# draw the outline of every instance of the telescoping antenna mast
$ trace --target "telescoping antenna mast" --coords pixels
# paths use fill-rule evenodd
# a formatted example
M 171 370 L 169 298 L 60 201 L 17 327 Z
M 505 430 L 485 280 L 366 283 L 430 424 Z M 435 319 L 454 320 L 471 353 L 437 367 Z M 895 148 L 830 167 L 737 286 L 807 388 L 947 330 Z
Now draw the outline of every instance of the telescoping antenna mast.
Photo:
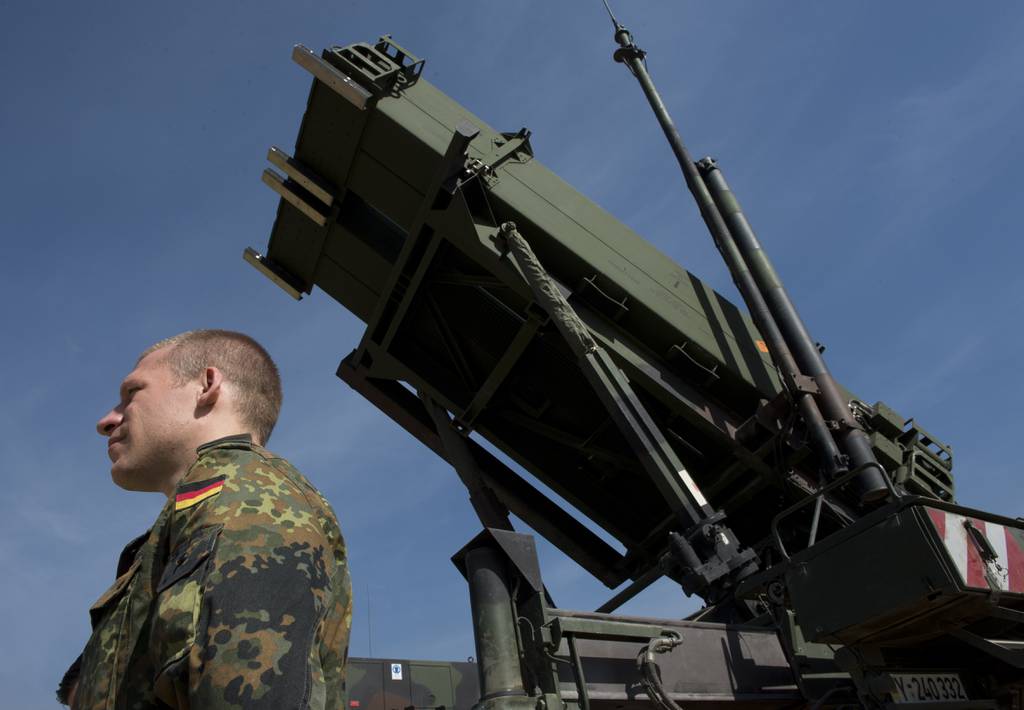
M 887 495 L 888 489 L 883 479 L 885 472 L 875 458 L 869 439 L 853 415 L 767 256 L 746 219 L 715 161 L 711 157 L 693 162 L 647 70 L 644 51 L 637 46 L 631 34 L 615 17 L 607 0 L 602 0 L 615 29 L 614 37 L 619 46 L 612 55 L 615 61 L 624 64 L 638 81 L 677 159 L 687 186 L 697 203 L 701 215 L 782 377 L 783 385 L 790 394 L 806 426 L 810 445 L 817 455 L 823 478 L 834 478 L 853 466 L 864 470 L 852 481 L 855 493 L 862 505 L 876 503 Z M 813 541 L 821 502 L 818 498 L 811 536 Z

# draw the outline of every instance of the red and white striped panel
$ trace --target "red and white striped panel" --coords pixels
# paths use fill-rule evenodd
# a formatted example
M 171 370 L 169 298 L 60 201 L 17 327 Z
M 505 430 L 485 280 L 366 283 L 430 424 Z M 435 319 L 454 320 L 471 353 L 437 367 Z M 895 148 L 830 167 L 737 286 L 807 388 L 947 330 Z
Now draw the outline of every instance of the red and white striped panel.
M 970 538 L 964 523 L 969 518 L 974 526 L 985 535 L 999 557 L 989 565 L 989 569 L 1000 589 L 1014 593 L 1024 593 L 1024 530 L 1009 527 L 932 508 L 926 508 L 928 514 L 967 587 L 989 590 L 990 586 L 985 577 L 985 564 L 974 542 Z

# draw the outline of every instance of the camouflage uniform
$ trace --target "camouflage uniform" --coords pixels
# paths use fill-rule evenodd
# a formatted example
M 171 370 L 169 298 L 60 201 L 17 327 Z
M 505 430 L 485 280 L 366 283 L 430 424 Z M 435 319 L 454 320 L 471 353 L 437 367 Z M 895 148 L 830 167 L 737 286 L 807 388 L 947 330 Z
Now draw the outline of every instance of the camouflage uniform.
M 224 438 L 205 445 L 150 531 L 128 545 L 121 557 L 116 582 L 90 609 L 93 631 L 81 658 L 74 709 L 171 708 L 215 709 L 240 708 L 341 708 L 343 701 L 344 671 L 351 618 L 351 593 L 344 542 L 331 506 L 294 467 L 242 436 Z

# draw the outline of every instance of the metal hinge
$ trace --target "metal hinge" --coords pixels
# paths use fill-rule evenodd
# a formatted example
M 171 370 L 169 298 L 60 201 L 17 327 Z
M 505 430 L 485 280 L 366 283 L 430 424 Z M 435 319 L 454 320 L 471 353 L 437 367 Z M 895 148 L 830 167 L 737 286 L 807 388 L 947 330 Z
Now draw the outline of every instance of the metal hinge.
M 533 151 L 529 141 L 531 134 L 530 130 L 524 127 L 515 133 L 503 132 L 500 137 L 493 140 L 494 149 L 482 158 L 474 158 L 469 160 L 466 165 L 466 170 L 470 176 L 482 176 L 488 178 L 496 178 L 495 170 L 501 164 L 514 157 L 524 163 L 533 156 Z

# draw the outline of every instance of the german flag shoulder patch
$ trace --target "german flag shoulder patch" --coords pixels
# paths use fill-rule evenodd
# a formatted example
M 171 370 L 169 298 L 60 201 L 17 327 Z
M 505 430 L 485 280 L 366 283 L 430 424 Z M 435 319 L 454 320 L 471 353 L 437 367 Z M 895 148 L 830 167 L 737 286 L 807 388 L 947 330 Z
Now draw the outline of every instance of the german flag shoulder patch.
M 218 494 L 224 486 L 226 475 L 221 475 L 210 479 L 179 485 L 175 498 L 175 512 L 186 509 Z

